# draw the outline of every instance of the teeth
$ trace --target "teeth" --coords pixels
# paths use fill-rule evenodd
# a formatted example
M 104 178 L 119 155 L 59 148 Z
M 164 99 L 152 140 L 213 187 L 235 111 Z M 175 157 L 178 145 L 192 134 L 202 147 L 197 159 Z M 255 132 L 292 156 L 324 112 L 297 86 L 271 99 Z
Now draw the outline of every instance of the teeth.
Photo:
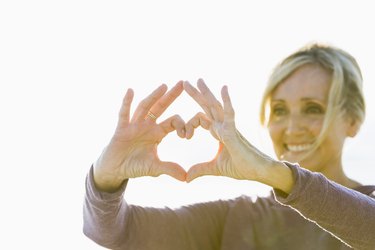
M 305 151 L 311 148 L 312 146 L 312 144 L 302 144 L 298 145 L 286 145 L 287 149 L 290 151 L 294 152 L 298 152 Z

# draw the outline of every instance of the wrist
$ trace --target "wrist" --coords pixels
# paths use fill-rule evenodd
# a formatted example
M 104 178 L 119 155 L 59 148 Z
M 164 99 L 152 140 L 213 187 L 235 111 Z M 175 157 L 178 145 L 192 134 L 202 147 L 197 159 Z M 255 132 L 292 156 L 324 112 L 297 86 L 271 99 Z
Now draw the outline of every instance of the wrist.
M 254 177 L 251 179 L 265 184 L 277 189 L 284 191 L 286 193 L 290 193 L 294 185 L 294 181 L 292 171 L 286 164 L 280 161 L 275 160 L 267 155 L 260 151 L 249 143 L 241 133 L 237 131 L 238 138 L 249 150 L 250 148 L 250 153 L 245 154 L 249 157 L 248 162 L 255 164 L 262 167 L 257 167 L 255 172 L 248 176 Z
M 93 179 L 95 186 L 99 191 L 106 192 L 111 192 L 109 193 L 115 192 L 120 188 L 125 180 L 124 179 L 120 179 L 119 176 L 114 174 L 110 172 L 105 171 L 96 163 L 94 163 L 93 170 Z
M 272 160 L 270 164 L 265 167 L 263 173 L 259 176 L 260 180 L 259 181 L 274 188 L 279 189 L 288 194 L 289 194 L 294 186 L 295 183 L 293 177 L 292 170 L 284 163 L 280 161 Z

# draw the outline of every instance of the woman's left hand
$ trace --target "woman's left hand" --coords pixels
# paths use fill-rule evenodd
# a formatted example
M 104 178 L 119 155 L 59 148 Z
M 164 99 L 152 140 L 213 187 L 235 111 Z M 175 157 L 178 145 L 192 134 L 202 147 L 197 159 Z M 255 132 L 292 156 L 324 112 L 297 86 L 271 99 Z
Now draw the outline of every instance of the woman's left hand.
M 288 187 L 280 186 L 274 181 L 279 177 L 286 177 L 288 180 L 291 175 L 290 169 L 282 163 L 275 160 L 260 151 L 249 143 L 238 131 L 235 124 L 235 113 L 229 95 L 227 86 L 224 86 L 221 91 L 223 105 L 218 101 L 201 78 L 197 83 L 198 90 L 188 82 L 184 82 L 184 89 L 203 109 L 205 113 L 199 113 L 192 118 L 186 125 L 186 139 L 192 138 L 194 128 L 200 126 L 210 131 L 214 138 L 218 139 L 219 147 L 216 156 L 210 161 L 196 164 L 189 169 L 186 180 L 189 182 L 198 177 L 206 175 L 226 176 L 237 179 L 255 180 L 281 189 L 287 192 Z M 279 174 L 283 176 L 276 176 Z
M 190 83 L 186 82 L 184 84 L 185 91 L 201 106 L 205 113 L 197 113 L 186 125 L 186 139 L 192 138 L 194 129 L 199 126 L 209 130 L 214 138 L 219 141 L 219 147 L 218 152 L 212 161 L 197 164 L 190 168 L 187 177 L 188 182 L 202 175 L 209 175 L 226 176 L 238 179 L 248 179 L 257 174 L 248 167 L 246 154 L 240 152 L 246 148 L 237 131 L 235 124 L 235 115 L 228 92 L 227 86 L 223 86 L 221 93 L 223 101 L 223 105 L 217 100 L 202 79 L 199 79 L 197 85 L 198 89 L 194 88 Z

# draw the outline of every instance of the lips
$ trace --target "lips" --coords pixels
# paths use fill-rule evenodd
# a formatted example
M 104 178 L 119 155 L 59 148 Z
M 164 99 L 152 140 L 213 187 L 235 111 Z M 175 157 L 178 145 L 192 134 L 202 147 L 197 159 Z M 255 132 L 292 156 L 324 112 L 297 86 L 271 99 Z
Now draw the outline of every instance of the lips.
M 313 144 L 285 144 L 285 147 L 288 151 L 293 152 L 301 152 L 310 150 L 312 148 Z

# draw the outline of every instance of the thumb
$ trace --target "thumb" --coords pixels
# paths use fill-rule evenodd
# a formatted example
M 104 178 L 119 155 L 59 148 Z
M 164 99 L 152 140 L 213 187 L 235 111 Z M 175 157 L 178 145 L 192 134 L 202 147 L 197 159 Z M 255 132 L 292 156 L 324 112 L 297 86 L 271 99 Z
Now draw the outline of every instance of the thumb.
M 180 181 L 185 181 L 186 179 L 186 172 L 179 164 L 172 162 L 164 162 L 160 161 L 156 166 L 154 172 L 155 170 L 154 176 L 158 176 L 162 174 L 165 174 L 170 176 Z
M 197 164 L 191 167 L 188 171 L 186 176 L 186 180 L 188 183 L 197 178 L 206 175 L 219 175 L 216 166 L 216 161 L 211 161 L 209 162 L 205 162 Z

